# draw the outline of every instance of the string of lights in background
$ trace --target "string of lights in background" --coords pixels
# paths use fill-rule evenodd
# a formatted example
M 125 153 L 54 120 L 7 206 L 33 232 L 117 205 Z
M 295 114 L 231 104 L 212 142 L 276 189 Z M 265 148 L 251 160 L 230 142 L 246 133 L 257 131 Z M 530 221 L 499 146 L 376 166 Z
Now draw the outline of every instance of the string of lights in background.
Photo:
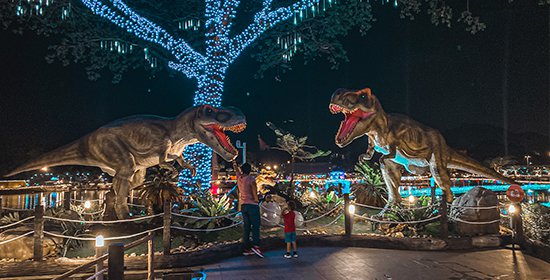
M 197 52 L 184 40 L 173 35 L 162 27 L 137 13 L 121 0 L 80 0 L 89 10 L 140 39 L 153 44 L 169 52 L 174 59 L 168 62 L 168 67 L 185 75 L 189 78 L 195 78 L 197 82 L 197 88 L 194 98 L 194 105 L 201 105 L 208 104 L 216 107 L 221 106 L 226 71 L 231 64 L 248 46 L 256 40 L 266 31 L 281 22 L 292 19 L 296 25 L 305 18 L 316 16 L 327 9 L 337 4 L 337 0 L 298 0 L 289 6 L 281 7 L 273 7 L 273 0 L 263 0 L 261 9 L 254 15 L 253 20 L 244 30 L 235 36 L 230 36 L 233 20 L 237 15 L 237 8 L 240 4 L 240 0 L 205 0 L 204 20 L 189 18 L 177 21 L 177 25 L 173 29 L 195 31 L 204 30 L 206 51 L 204 55 Z M 184 157 L 197 167 L 197 175 L 193 178 L 189 178 L 190 174 L 185 171 L 182 175 L 182 183 L 189 184 L 199 182 L 206 188 L 210 187 L 212 150 L 204 145 L 194 145 L 187 148 Z M 44 15 L 44 9 L 50 5 L 53 0 L 18 0 L 16 15 Z M 126 54 L 134 51 L 134 46 L 117 40 L 99 41 L 100 48 L 121 54 Z M 299 35 L 293 35 L 293 45 L 285 44 L 291 52 L 285 57 L 290 60 L 297 50 L 295 46 L 303 40 Z M 144 57 L 151 67 L 158 67 L 158 61 L 151 53 L 148 48 L 144 48 Z M 62 20 L 68 18 L 71 14 L 71 2 L 67 1 L 68 6 L 63 7 L 61 13 Z

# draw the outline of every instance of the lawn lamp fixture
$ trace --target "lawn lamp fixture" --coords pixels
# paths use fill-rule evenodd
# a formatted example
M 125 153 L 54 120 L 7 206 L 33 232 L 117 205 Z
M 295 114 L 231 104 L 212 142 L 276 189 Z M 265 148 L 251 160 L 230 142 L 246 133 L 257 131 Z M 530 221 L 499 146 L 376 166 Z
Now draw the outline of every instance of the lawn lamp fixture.
M 95 242 L 95 247 L 98 248 L 104 247 L 105 243 L 104 236 L 102 235 L 98 235 L 97 237 L 96 235 Z
M 355 213 L 355 206 L 352 204 L 348 206 L 348 212 L 351 216 L 352 215 Z
M 312 191 L 314 190 L 310 191 L 309 196 L 311 199 L 315 199 L 316 197 L 316 195 L 314 191 Z
M 84 203 L 84 208 L 86 209 L 90 209 L 91 207 L 91 202 L 88 200 L 87 199 Z
M 416 198 L 411 194 L 410 196 L 409 194 L 408 200 L 410 204 L 413 204 L 414 203 Z
M 508 212 L 513 215 L 514 214 L 515 214 L 517 210 L 515 206 L 512 204 L 508 207 Z

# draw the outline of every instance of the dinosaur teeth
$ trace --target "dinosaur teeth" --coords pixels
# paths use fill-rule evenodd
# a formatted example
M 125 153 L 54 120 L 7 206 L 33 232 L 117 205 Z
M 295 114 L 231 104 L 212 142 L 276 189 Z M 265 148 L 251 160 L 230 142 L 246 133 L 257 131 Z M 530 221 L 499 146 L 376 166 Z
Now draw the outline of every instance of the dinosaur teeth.
M 246 126 L 246 124 L 238 124 L 233 126 L 227 127 L 223 127 L 223 130 L 226 131 L 230 131 L 235 133 L 239 133 L 245 130 Z

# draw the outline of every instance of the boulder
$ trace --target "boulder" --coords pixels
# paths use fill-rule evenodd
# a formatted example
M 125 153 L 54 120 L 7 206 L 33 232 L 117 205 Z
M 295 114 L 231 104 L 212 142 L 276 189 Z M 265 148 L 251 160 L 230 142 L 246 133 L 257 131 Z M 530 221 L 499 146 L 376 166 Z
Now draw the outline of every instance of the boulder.
M 271 227 L 279 225 L 279 224 L 281 220 L 281 208 L 278 203 L 274 201 L 268 201 L 270 202 L 265 201 L 267 202 L 263 202 L 260 208 L 260 213 L 262 217 L 261 222 L 262 226 L 267 226 Z
M 28 260 L 33 258 L 34 239 L 32 234 L 13 241 L 0 245 L 0 259 L 7 259 Z M 58 242 L 63 240 L 55 240 L 52 238 L 45 236 L 43 240 L 43 253 L 45 257 L 56 255 Z M 12 239 L 33 229 L 25 227 L 21 227 L 13 229 L 0 233 L 0 242 Z
M 458 232 L 463 235 L 494 234 L 499 233 L 499 223 L 497 222 L 486 224 L 472 224 L 466 222 L 471 222 L 475 223 L 482 222 L 489 222 L 501 219 L 500 218 L 500 213 L 498 208 L 482 209 L 460 208 L 463 207 L 491 207 L 499 205 L 496 193 L 493 192 L 482 187 L 475 187 L 453 201 L 450 213 L 450 220 L 456 222 Z

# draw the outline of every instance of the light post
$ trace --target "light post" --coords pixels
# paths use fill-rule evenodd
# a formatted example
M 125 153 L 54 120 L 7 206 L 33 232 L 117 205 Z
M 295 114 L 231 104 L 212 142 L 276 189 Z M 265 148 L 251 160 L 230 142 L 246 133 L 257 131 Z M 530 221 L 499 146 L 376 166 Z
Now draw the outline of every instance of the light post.
M 526 161 L 526 165 L 529 166 L 530 165 L 530 161 L 529 161 L 531 157 L 530 155 L 525 155 L 524 157 Z
M 101 257 L 105 243 L 104 237 L 101 235 L 97 235 L 95 241 L 95 257 L 97 258 Z M 95 270 L 96 274 L 103 270 L 103 261 L 96 263 Z M 103 280 L 103 273 L 101 273 L 96 276 L 96 280 Z

